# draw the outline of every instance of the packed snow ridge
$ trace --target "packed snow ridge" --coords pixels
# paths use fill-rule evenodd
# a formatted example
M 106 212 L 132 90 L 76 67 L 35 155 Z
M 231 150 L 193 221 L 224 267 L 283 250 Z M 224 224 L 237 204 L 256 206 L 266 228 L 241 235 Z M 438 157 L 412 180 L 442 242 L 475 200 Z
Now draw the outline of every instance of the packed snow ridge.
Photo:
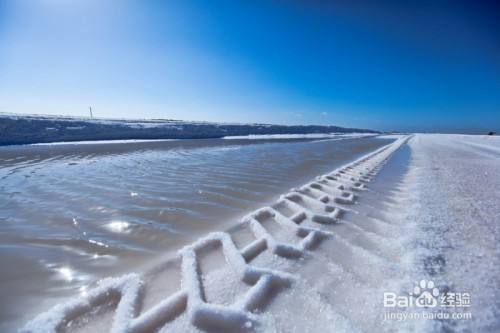
M 214 232 L 179 251 L 176 256 L 154 267 L 151 271 L 139 274 L 133 273 L 121 277 L 102 280 L 95 288 L 77 298 L 56 306 L 27 323 L 21 332 L 96 331 L 110 331 L 114 333 L 130 332 L 185 331 L 246 332 L 266 331 L 266 305 L 278 294 L 286 290 L 293 290 L 301 283 L 296 275 L 279 269 L 268 256 L 281 258 L 301 266 L 301 258 L 309 252 L 313 252 L 322 241 L 337 236 L 325 226 L 338 223 L 358 195 L 363 195 L 366 185 L 397 149 L 407 141 L 409 137 L 401 137 L 396 141 L 330 173 L 319 177 L 299 188 L 293 189 L 272 205 L 260 209 L 246 216 L 236 225 L 225 232 Z M 340 317 L 331 319 L 331 325 L 346 330 L 349 325 Z M 176 289 L 174 281 L 176 274 L 180 274 L 180 285 Z M 218 288 L 216 298 L 207 286 Z M 222 260 L 214 255 L 219 251 L 222 255 Z M 102 315 L 106 311 L 111 312 L 112 316 Z M 210 265 L 203 264 L 208 260 Z
M 378 133 L 375 131 L 362 129 L 346 128 L 335 126 L 326 126 L 312 125 L 296 126 L 261 124 L 244 124 L 200 122 L 158 119 L 142 120 L 92 118 L 84 118 L 61 116 L 24 115 L 0 113 L 0 145 L 40 143 L 54 142 L 100 140 L 163 139 L 185 139 L 218 138 L 230 136 L 265 135 L 284 134 L 319 134 L 342 133 Z

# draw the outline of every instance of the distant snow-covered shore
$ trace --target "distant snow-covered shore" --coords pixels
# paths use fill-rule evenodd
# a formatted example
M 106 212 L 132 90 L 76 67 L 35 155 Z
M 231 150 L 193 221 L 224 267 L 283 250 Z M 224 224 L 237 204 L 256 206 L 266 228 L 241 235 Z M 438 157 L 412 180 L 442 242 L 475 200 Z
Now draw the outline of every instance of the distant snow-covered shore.
M 307 125 L 283 125 L 261 124 L 254 123 L 246 124 L 172 120 L 166 119 L 140 119 L 136 120 L 126 119 L 87 118 L 79 117 L 39 115 L 25 115 L 5 113 L 0 113 L 0 145 L 79 141 L 122 140 L 184 139 L 219 138 L 225 137 L 259 135 L 304 135 L 340 133 L 379 133 L 375 131 L 365 129 L 347 128 L 337 126 Z

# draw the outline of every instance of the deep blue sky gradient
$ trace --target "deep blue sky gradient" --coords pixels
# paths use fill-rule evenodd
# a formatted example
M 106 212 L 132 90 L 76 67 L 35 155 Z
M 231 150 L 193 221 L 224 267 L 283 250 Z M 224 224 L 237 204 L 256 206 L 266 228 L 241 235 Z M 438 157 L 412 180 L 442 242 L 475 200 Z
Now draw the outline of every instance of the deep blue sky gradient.
M 32 0 L 0 0 L 0 112 L 86 115 L 89 104 L 101 117 L 166 118 L 236 122 L 260 122 L 294 124 L 330 124 L 386 130 L 480 132 L 491 129 L 500 130 L 500 12 L 495 2 L 479 1 L 221 1 Z

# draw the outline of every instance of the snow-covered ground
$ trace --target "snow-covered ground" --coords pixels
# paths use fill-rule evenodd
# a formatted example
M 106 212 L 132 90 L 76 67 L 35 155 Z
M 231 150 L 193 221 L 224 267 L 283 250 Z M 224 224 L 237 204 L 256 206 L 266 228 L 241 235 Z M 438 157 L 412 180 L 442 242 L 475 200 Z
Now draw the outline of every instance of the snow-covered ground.
M 418 135 L 410 141 L 412 160 L 408 177 L 409 185 L 406 191 L 412 204 L 407 207 L 411 220 L 418 225 L 418 232 L 415 238 L 416 262 L 424 278 L 432 280 L 441 290 L 470 295 L 470 307 L 451 307 L 444 309 L 450 312 L 470 312 L 473 318 L 462 320 L 438 320 L 434 321 L 436 331 L 452 332 L 500 332 L 500 223 L 500 136 L 444 135 Z
M 28 332 L 52 332 L 58 330 L 84 332 L 196 332 L 200 331 L 231 332 L 500 332 L 500 224 L 500 141 L 497 136 L 419 135 L 398 138 L 395 142 L 289 192 L 269 206 L 253 212 L 229 230 L 212 233 L 181 250 L 172 257 L 153 264 L 148 270 L 102 281 L 97 287 L 83 290 L 81 295 L 40 315 L 23 328 Z

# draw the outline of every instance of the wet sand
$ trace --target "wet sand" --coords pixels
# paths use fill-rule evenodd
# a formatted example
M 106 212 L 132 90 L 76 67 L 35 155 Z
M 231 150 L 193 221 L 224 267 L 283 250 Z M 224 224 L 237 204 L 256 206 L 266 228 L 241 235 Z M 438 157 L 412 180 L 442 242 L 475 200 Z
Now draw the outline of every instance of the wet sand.
M 22 146 L 0 148 L 0 265 L 10 268 L 0 271 L 2 305 L 0 309 L 0 321 L 4 328 L 18 327 L 22 322 L 88 284 L 103 277 L 118 274 L 147 263 L 164 254 L 192 241 L 208 231 L 226 228 L 248 212 L 263 205 L 290 188 L 302 184 L 314 176 L 328 171 L 393 141 L 389 139 L 364 138 L 340 140 L 192 140 L 130 143 L 125 144 Z

